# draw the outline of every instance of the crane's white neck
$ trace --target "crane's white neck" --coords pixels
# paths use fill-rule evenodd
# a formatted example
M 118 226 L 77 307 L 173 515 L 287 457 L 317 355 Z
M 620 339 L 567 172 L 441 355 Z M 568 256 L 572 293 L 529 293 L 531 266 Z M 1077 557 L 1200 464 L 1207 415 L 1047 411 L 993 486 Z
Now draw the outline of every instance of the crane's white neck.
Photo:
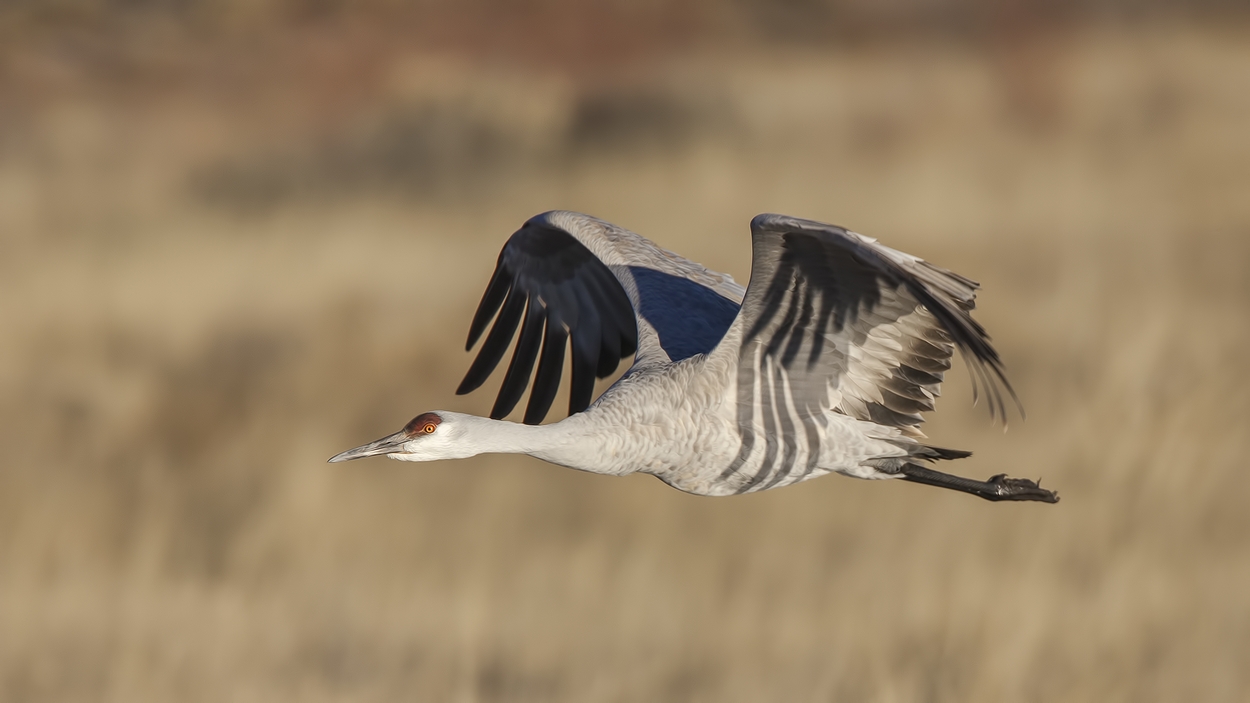
M 598 473 L 618 473 L 602 465 L 601 444 L 586 413 L 576 414 L 559 422 L 546 425 L 528 425 L 445 411 L 437 411 L 443 419 L 436 433 L 406 445 L 404 453 L 389 454 L 391 458 L 408 461 L 421 461 L 462 458 L 490 453 L 526 454 L 546 461 L 571 468 Z
M 465 445 L 466 450 L 472 449 L 473 455 L 485 453 L 501 453 L 540 454 L 555 449 L 574 439 L 564 421 L 546 425 L 528 425 L 470 415 L 460 415 L 455 418 L 454 424 L 458 431 L 457 443 Z

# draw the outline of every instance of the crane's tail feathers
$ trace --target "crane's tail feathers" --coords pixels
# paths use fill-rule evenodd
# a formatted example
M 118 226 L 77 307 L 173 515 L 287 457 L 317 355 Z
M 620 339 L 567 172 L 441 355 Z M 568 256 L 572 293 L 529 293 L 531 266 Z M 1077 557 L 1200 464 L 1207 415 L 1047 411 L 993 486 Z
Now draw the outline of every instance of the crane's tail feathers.
M 971 451 L 944 448 L 925 445 L 918 445 L 914 451 L 913 456 L 929 460 L 950 460 L 966 458 L 972 455 Z
M 887 441 L 905 451 L 907 455 L 887 457 L 870 460 L 866 463 L 889 473 L 898 473 L 904 464 L 912 463 L 916 460 L 927 462 L 942 460 L 950 460 L 966 458 L 972 455 L 971 451 L 944 448 L 921 444 L 909 438 L 903 439 L 896 438 Z

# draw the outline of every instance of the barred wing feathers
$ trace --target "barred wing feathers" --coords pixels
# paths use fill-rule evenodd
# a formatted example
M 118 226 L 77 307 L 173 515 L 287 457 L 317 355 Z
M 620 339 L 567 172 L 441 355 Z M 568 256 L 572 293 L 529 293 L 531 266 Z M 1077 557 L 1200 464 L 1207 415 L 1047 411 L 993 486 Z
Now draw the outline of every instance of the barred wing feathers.
M 955 348 L 961 350 L 972 372 L 974 391 L 986 397 L 992 417 L 1005 417 L 1004 391 L 1015 400 L 1000 358 L 983 327 L 971 317 L 978 283 L 840 227 L 781 215 L 762 214 L 752 220 L 753 270 L 737 325 L 739 372 L 739 425 L 758 425 L 757 404 L 764 417 L 794 415 L 806 426 L 829 408 L 861 420 L 899 428 L 905 434 L 921 438 L 922 412 L 931 410 Z M 777 414 L 774 405 L 789 409 Z

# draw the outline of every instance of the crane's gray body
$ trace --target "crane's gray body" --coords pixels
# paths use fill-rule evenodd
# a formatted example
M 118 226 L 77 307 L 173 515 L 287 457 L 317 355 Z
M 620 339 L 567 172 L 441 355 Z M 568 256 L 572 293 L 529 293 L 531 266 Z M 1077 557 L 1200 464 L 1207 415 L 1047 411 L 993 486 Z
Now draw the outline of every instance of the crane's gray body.
M 877 437 L 898 434 L 897 430 L 881 428 L 830 411 L 828 425 L 816 447 L 817 454 L 810 470 L 805 453 L 797 451 L 792 461 L 766 460 L 766 450 L 757 451 L 738 470 L 726 476 L 726 469 L 734 464 L 742 445 L 742 434 L 736 422 L 733 370 L 701 355 L 667 366 L 654 366 L 633 370 L 608 389 L 590 408 L 555 425 L 570 424 L 569 443 L 560 442 L 531 454 L 553 463 L 597 473 L 623 475 L 639 472 L 655 475 L 673 487 L 693 494 L 719 496 L 788 485 L 834 471 L 859 478 L 896 478 L 896 474 L 885 473 L 864 463 L 875 458 L 907 456 L 904 450 Z M 762 475 L 765 479 L 747 486 L 753 476 Z
M 702 495 L 726 495 L 782 486 L 834 472 L 861 478 L 898 478 L 890 459 L 911 457 L 920 446 L 903 428 L 855 418 L 842 410 L 838 378 L 810 380 L 810 408 L 799 408 L 795 400 L 804 394 L 780 367 L 769 379 L 773 385 L 757 383 L 768 363 L 754 346 L 743 347 L 746 331 L 738 313 L 748 291 L 726 274 L 717 273 L 666 250 L 632 232 L 584 215 L 556 210 L 533 218 L 571 234 L 611 270 L 630 298 L 638 325 L 638 350 L 633 367 L 589 408 L 564 420 L 580 439 L 536 456 L 573 468 L 617 475 L 644 471 L 681 490 Z M 937 323 L 912 301 L 906 313 Z M 948 340 L 941 352 L 947 365 L 952 350 Z M 826 352 L 847 356 L 830 343 Z M 757 250 L 756 273 L 762 267 Z

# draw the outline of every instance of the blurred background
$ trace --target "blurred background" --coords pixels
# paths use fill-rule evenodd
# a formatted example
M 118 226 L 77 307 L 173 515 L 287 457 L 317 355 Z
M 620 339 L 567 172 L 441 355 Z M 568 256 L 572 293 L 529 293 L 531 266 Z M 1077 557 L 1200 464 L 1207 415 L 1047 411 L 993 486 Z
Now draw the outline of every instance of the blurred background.
M 1250 383 L 1250 16 L 1243 3 L 1147 1 L 817 0 L 644 1 L 8 0 L 0 9 L 0 701 L 1244 701 L 1250 686 Z M 750 216 L 770 210 L 842 224 L 983 282 L 980 308 L 1029 414 L 1004 434 L 972 400 L 959 364 L 927 429 L 935 444 L 977 450 L 955 471 L 1037 477 L 1063 495 L 1060 505 L 994 504 L 934 488 L 831 477 L 757 495 L 707 500 L 679 493 L 646 476 L 608 479 L 508 456 L 414 466 L 378 460 L 327 466 L 329 455 L 389 433 L 426 409 L 488 412 L 495 386 L 457 398 L 467 323 L 505 239 L 529 216 L 555 207 L 590 212 L 746 282 Z

